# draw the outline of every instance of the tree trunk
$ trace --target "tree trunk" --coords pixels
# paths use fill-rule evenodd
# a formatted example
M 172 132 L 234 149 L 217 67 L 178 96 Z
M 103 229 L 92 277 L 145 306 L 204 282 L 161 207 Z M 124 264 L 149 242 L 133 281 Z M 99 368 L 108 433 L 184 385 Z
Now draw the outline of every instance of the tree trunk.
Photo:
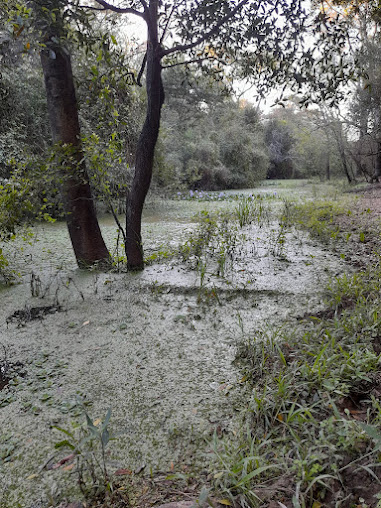
M 48 48 L 41 51 L 41 59 L 44 76 L 53 142 L 61 145 L 63 158 L 67 169 L 63 175 L 63 196 L 67 222 L 69 233 L 79 268 L 84 268 L 97 263 L 108 264 L 110 257 L 100 231 L 88 177 L 81 146 L 78 113 L 70 57 L 60 46 L 48 44 Z
M 329 151 L 327 151 L 326 162 L 326 180 L 328 180 L 329 182 L 331 174 L 330 173 L 330 156 Z
M 147 53 L 146 81 L 147 97 L 147 108 L 145 121 L 138 141 L 135 162 L 135 171 L 133 180 L 127 196 L 126 209 L 126 241 L 125 246 L 128 268 L 132 270 L 140 270 L 144 268 L 144 264 L 141 231 L 141 222 L 144 203 L 151 181 L 155 148 L 159 133 L 161 110 L 164 100 L 164 92 L 161 74 L 161 48 L 158 38 L 158 19 L 157 14 L 158 2 L 151 0 L 149 10 Z
M 348 183 L 352 183 L 352 179 L 353 180 L 350 174 L 346 158 L 344 151 L 340 153 L 341 156 L 343 168 L 348 181 Z
M 381 144 L 379 141 L 377 144 L 377 151 L 375 159 L 374 172 L 372 178 L 372 182 L 379 182 L 381 175 Z

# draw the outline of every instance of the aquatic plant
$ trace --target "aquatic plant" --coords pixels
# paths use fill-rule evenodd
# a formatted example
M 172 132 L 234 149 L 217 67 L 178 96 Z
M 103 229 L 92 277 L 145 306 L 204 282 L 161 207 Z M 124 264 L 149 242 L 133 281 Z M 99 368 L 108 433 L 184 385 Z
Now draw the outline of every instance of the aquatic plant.
M 72 422 L 72 429 L 68 430 L 54 425 L 53 428 L 64 434 L 65 438 L 55 444 L 55 449 L 66 449 L 71 453 L 63 458 L 52 467 L 57 469 L 65 464 L 71 464 L 75 472 L 78 484 L 81 491 L 85 498 L 90 499 L 98 498 L 113 490 L 111 477 L 107 469 L 106 456 L 106 450 L 111 438 L 109 430 L 109 424 L 111 416 L 111 409 L 108 410 L 104 419 L 98 419 L 93 422 L 85 411 L 83 415 L 85 419 L 84 423 Z

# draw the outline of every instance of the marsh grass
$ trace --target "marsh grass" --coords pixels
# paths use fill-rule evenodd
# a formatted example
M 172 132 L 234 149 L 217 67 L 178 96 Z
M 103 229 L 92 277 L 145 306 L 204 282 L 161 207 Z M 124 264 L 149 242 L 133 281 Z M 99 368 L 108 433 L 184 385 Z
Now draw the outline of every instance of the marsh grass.
M 235 212 L 240 228 L 242 228 L 253 223 L 257 223 L 261 227 L 270 223 L 270 209 L 265 197 L 260 195 L 256 196 L 250 195 L 241 197 L 235 209 Z
M 347 199 L 342 198 L 332 201 L 319 199 L 296 205 L 289 204 L 288 216 L 289 220 L 294 222 L 295 224 L 308 230 L 311 236 L 320 240 L 326 243 L 336 239 L 340 233 L 340 229 L 335 220 L 339 215 L 351 214 L 350 207 L 352 203 Z
M 179 253 L 183 261 L 191 264 L 200 273 L 201 287 L 205 280 L 206 273 L 209 271 L 219 276 L 224 276 L 226 269 L 230 266 L 232 266 L 242 238 L 238 230 L 237 225 L 231 222 L 229 214 L 221 213 L 213 215 L 205 211 L 201 212 L 201 219 L 198 227 L 179 248 Z
M 304 316 L 299 320 L 281 327 L 261 329 L 255 336 L 243 336 L 238 345 L 237 359 L 244 371 L 244 378 L 253 391 L 245 419 L 244 429 L 234 442 L 222 444 L 216 440 L 214 444 L 219 467 L 215 474 L 216 487 L 241 507 L 267 506 L 271 497 L 286 502 L 296 508 L 331 506 L 345 507 L 361 505 L 369 508 L 377 505 L 374 495 L 381 494 L 380 469 L 381 429 L 381 408 L 377 396 L 381 389 L 381 361 L 380 348 L 381 326 L 381 296 L 380 291 L 381 267 L 379 263 L 358 274 L 338 277 L 330 284 L 326 310 L 316 315 Z M 354 494 L 355 482 L 352 477 L 361 473 L 366 476 L 361 477 L 364 501 Z

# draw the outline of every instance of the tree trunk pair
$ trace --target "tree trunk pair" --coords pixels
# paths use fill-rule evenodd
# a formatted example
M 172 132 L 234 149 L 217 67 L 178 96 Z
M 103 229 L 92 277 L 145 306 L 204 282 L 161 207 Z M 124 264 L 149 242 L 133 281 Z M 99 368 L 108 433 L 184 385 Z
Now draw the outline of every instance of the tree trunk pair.
M 95 208 L 81 146 L 77 104 L 73 79 L 70 57 L 60 46 L 47 42 L 47 49 L 42 50 L 41 59 L 44 76 L 53 142 L 61 147 L 63 160 L 66 165 L 65 173 L 61 175 L 63 179 L 63 199 L 69 233 L 79 268 L 86 268 L 96 263 L 105 265 L 109 264 L 110 258 L 109 253 L 102 237 L 96 214 Z

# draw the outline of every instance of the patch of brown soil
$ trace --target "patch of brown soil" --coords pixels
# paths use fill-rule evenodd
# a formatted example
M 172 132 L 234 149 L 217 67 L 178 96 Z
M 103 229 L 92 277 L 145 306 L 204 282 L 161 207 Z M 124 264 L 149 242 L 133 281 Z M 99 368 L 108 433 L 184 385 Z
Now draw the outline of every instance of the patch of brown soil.
M 322 505 L 326 508 L 332 508 L 337 506 L 348 507 L 352 506 L 360 508 L 366 506 L 369 508 L 376 508 L 378 504 L 377 496 L 381 490 L 381 472 L 375 471 L 374 476 L 368 473 L 365 462 L 359 462 L 348 467 L 342 471 L 341 478 L 341 482 L 336 481 L 331 487 L 331 491 L 327 494 Z

